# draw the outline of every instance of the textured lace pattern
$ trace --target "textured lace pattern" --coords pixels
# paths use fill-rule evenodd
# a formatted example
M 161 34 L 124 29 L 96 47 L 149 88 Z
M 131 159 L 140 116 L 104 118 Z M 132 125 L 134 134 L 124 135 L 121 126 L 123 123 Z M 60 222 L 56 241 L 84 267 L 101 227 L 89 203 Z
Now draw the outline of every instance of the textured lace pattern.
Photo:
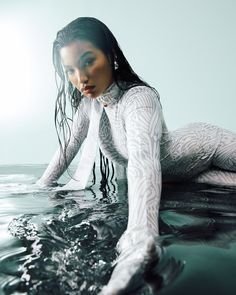
M 68 146 L 66 150 L 66 154 L 67 164 L 71 163 L 71 162 L 78 152 L 85 138 L 86 138 L 89 126 L 90 107 L 90 103 L 88 100 L 85 105 L 84 101 L 83 101 L 77 111 L 76 111 L 71 129 L 71 133 L 70 140 Z M 60 147 L 54 155 L 43 175 L 38 183 L 42 185 L 50 186 L 54 184 L 65 171 L 67 167 L 66 166 L 65 157 L 61 153 Z
M 122 95 L 115 103 L 112 99 L 103 111 L 99 127 L 99 145 L 105 155 L 117 164 L 125 166 L 127 170 L 129 214 L 127 229 L 118 242 L 118 248 L 120 255 L 108 285 L 102 289 L 101 294 L 118 294 L 118 290 L 125 290 L 134 276 L 155 256 L 161 254 L 153 238 L 158 235 L 158 215 L 162 181 L 178 181 L 189 180 L 204 183 L 208 183 L 220 185 L 231 185 L 236 186 L 236 135 L 230 131 L 205 123 L 193 123 L 174 131 L 167 130 L 158 96 L 152 89 L 144 86 L 138 86 L 132 88 Z M 78 151 L 88 132 L 91 102 L 88 98 L 84 98 L 82 103 L 73 123 L 73 132 L 67 152 L 68 163 L 72 160 Z M 52 160 L 40 181 L 49 185 L 56 181 L 66 168 L 64 162 L 60 160 L 59 150 Z
M 144 86 L 138 86 L 132 88 L 122 95 L 120 99 L 104 108 L 100 122 L 99 135 L 99 145 L 104 154 L 113 161 L 127 167 L 129 206 L 129 220 L 128 229 L 139 225 L 146 226 L 153 233 L 158 232 L 157 220 L 162 181 L 178 181 L 189 180 L 224 185 L 236 185 L 236 162 L 236 135 L 229 131 L 207 123 L 193 123 L 174 131 L 167 131 L 158 96 L 152 89 Z M 68 163 L 72 160 L 78 151 L 88 131 L 90 111 L 90 102 L 89 98 L 84 98 L 79 110 L 76 114 L 73 126 L 73 134 L 67 152 Z M 66 168 L 64 162 L 59 160 L 59 150 L 42 177 L 44 183 L 49 184 L 57 180 Z M 229 171 L 224 173 L 223 169 Z

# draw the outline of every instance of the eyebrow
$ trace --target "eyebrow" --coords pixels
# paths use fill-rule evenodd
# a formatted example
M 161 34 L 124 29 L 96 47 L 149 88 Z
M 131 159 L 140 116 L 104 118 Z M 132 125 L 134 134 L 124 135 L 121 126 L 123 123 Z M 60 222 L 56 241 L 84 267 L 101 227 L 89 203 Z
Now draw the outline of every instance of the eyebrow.
M 83 53 L 76 62 L 77 65 L 79 62 L 87 57 L 87 55 L 94 54 L 92 51 L 87 51 Z M 64 65 L 65 68 L 70 68 L 70 66 L 68 65 Z

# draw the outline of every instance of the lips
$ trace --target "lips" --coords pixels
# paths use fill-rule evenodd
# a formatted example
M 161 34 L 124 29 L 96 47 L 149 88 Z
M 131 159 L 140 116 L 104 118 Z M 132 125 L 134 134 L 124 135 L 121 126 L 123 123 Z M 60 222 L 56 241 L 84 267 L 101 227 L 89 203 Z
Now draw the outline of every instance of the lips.
M 87 86 L 83 87 L 81 91 L 86 94 L 93 92 L 93 91 L 95 87 L 96 86 Z

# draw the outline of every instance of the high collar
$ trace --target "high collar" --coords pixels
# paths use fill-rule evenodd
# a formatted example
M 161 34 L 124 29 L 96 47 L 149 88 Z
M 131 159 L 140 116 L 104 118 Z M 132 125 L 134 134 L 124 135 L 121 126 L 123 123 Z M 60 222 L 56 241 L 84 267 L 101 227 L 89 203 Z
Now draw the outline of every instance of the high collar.
M 97 100 L 98 101 L 102 103 L 106 106 L 111 105 L 117 102 L 120 98 L 123 93 L 123 89 L 122 91 L 114 81 L 101 95 L 96 98 Z

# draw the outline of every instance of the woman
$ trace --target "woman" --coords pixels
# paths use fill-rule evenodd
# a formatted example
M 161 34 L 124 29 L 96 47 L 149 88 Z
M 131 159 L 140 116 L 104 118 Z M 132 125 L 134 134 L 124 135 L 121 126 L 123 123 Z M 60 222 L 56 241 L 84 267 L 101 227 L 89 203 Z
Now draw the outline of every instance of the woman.
M 60 79 L 55 115 L 58 134 L 62 125 L 63 139 L 60 143 L 61 148 L 58 150 L 38 183 L 42 186 L 52 186 L 64 172 L 77 153 L 86 138 L 79 164 L 74 176 L 62 189 L 69 190 L 76 190 L 85 188 L 94 163 L 98 144 L 103 154 L 116 165 L 127 167 L 129 213 L 127 229 L 118 243 L 118 250 L 120 254 L 117 265 L 108 284 L 103 290 L 103 294 L 117 294 L 128 287 L 137 272 L 147 266 L 153 257 L 159 255 L 160 251 L 153 238 L 158 236 L 158 214 L 162 182 L 173 182 L 186 180 L 223 185 L 236 185 L 236 135 L 230 132 L 208 124 L 201 123 L 191 124 L 184 128 L 172 132 L 168 131 L 163 117 L 162 110 L 157 91 L 151 87 L 135 74 L 122 52 L 114 36 L 104 24 L 95 18 L 83 17 L 75 20 L 59 31 L 53 46 L 53 58 L 55 69 Z M 75 112 L 72 127 L 69 127 L 65 111 L 65 102 L 68 97 L 71 102 L 72 108 Z

